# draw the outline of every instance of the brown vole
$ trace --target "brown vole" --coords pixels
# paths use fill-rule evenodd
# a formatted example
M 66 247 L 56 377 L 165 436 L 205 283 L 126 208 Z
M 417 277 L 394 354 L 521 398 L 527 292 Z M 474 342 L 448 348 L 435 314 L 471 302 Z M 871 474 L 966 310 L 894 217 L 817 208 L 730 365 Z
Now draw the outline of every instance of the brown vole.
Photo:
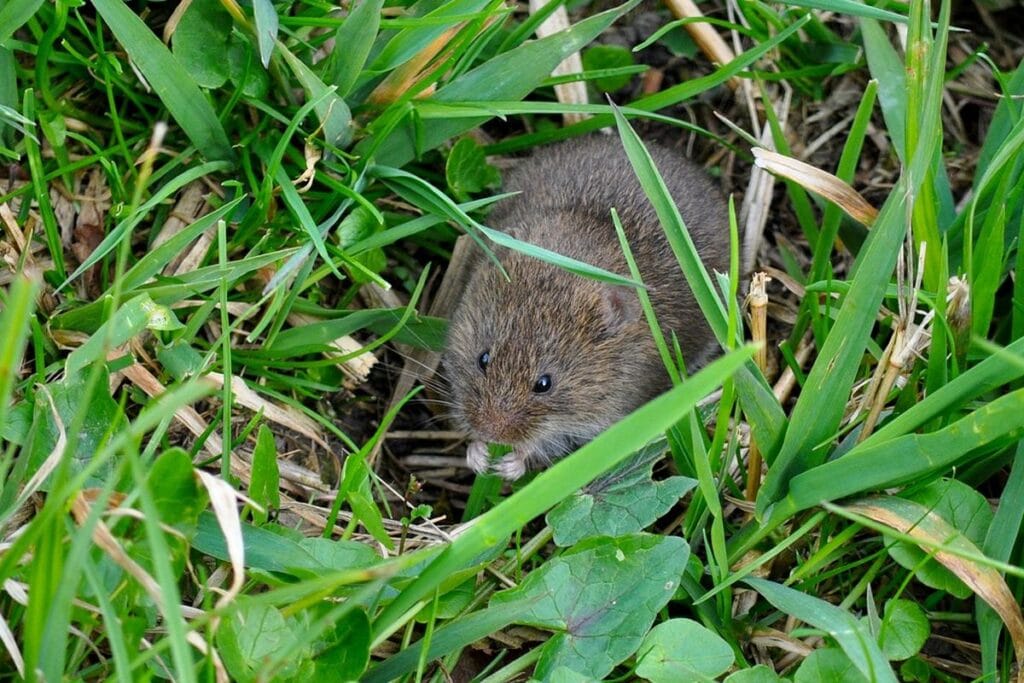
M 452 393 L 454 419 L 471 437 L 466 460 L 478 474 L 491 468 L 485 442 L 507 444 L 514 449 L 492 466 L 505 479 L 519 478 L 530 465 L 543 465 L 575 449 L 671 385 L 634 289 L 597 282 L 501 247 L 495 251 L 511 281 L 505 279 L 492 262 L 477 251 L 464 293 L 451 319 L 443 362 Z M 542 149 L 508 175 L 505 186 L 522 194 L 499 203 L 487 223 L 525 241 L 620 274 L 629 274 L 609 212 L 616 208 L 666 339 L 677 334 L 689 370 L 703 364 L 718 348 L 679 267 L 654 210 L 642 190 L 617 137 L 594 136 Z M 729 259 L 727 206 L 719 189 L 703 170 L 674 151 L 649 143 L 649 150 L 709 271 L 727 272 Z

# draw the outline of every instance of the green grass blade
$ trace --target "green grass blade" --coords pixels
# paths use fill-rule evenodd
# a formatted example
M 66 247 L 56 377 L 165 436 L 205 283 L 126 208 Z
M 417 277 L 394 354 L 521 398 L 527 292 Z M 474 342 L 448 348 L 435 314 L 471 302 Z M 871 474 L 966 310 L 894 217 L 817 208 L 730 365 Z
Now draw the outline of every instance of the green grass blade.
M 639 0 L 631 0 L 626 4 L 584 19 L 568 29 L 542 39 L 527 42 L 486 62 L 439 89 L 428 101 L 447 102 L 504 100 L 517 100 L 525 97 L 549 76 L 551 72 L 565 57 L 581 49 L 626 12 L 636 5 Z M 369 139 L 358 148 L 364 152 L 375 147 L 374 159 L 379 164 L 400 167 L 423 151 L 428 150 L 461 133 L 476 127 L 489 117 L 477 119 L 439 120 L 423 131 L 421 140 L 417 140 L 417 132 L 412 122 L 407 120 L 383 141 Z
M 466 566 L 472 559 L 509 536 L 516 530 L 621 461 L 655 437 L 663 433 L 702 398 L 729 377 L 752 356 L 753 348 L 744 347 L 710 364 L 685 383 L 642 407 L 589 443 L 541 473 L 529 484 L 478 518 L 460 535 L 407 587 L 384 610 L 374 622 L 374 637 L 386 631 L 407 612 L 428 595 L 453 572 Z
M 901 14 L 869 5 L 855 0 L 782 0 L 782 4 L 798 7 L 823 10 L 859 17 L 904 24 L 908 23 L 907 17 Z
M 234 154 L 225 131 L 208 99 L 163 43 L 159 40 L 140 18 L 127 7 L 122 0 L 93 0 L 93 5 L 182 129 L 199 151 L 210 160 L 234 161 Z
M 20 369 L 25 349 L 25 343 L 34 309 L 39 283 L 24 277 L 16 277 L 13 282 L 3 302 L 3 307 L 0 311 L 0 327 L 4 332 L 0 337 L 0 415 L 6 415 L 14 384 L 20 374 Z
M 728 317 L 722 300 L 715 289 L 675 204 L 650 156 L 637 135 L 617 108 L 613 108 L 620 138 L 642 188 L 655 209 L 674 254 L 701 310 L 723 348 L 730 348 L 735 340 L 728 339 Z M 785 415 L 757 368 L 751 363 L 738 373 L 737 380 L 742 396 L 742 404 L 759 442 L 766 453 L 773 453 L 772 449 L 785 427 Z
M 794 617 L 826 632 L 835 639 L 845 653 L 867 680 L 877 683 L 897 682 L 897 678 L 866 625 L 847 611 L 821 599 L 764 579 L 746 579 L 747 583 L 777 608 Z
M 162 186 L 149 200 L 121 222 L 105 237 L 80 266 L 60 285 L 59 290 L 65 287 L 87 270 L 112 252 L 122 240 L 126 238 L 151 210 L 172 196 L 189 183 L 212 173 L 229 169 L 230 165 L 223 161 L 207 162 L 207 163 L 186 171 L 175 177 Z
M 960 465 L 970 457 L 983 453 L 989 445 L 1000 446 L 1008 435 L 1024 428 L 1024 389 L 1020 389 L 981 406 L 971 413 L 945 428 L 926 434 L 910 434 L 883 442 L 857 446 L 842 458 L 820 465 L 793 478 L 789 487 L 789 494 L 779 506 L 779 517 L 829 501 L 914 480 L 924 481 L 953 466 Z
M 891 194 L 880 214 L 857 262 L 856 275 L 836 319 L 835 323 L 808 376 L 800 396 L 793 410 L 781 450 L 772 464 L 758 498 L 758 511 L 762 514 L 769 504 L 784 494 L 787 482 L 794 476 L 823 461 L 828 450 L 821 447 L 832 439 L 836 433 L 874 323 L 878 308 L 889 281 L 905 232 L 906 183 L 902 180 Z
M 12 34 L 35 14 L 43 3 L 43 0 L 7 0 L 0 8 L 0 44 L 4 43 Z
M 350 12 L 344 22 L 338 29 L 335 35 L 335 42 L 331 57 L 331 67 L 326 78 L 327 82 L 336 86 L 338 95 L 343 98 L 350 92 L 360 74 L 379 31 L 380 15 L 384 0 L 361 0 Z
M 986 556 L 998 561 L 1005 562 L 1009 561 L 1017 542 L 1024 518 L 1024 440 L 1017 447 L 1010 473 L 982 548 Z M 975 606 L 982 653 L 982 675 L 998 681 L 997 671 L 998 647 L 999 634 L 1003 627 L 1003 622 L 997 613 L 980 597 L 975 597 Z
M 264 68 L 268 68 L 272 52 L 278 35 L 279 19 L 275 9 L 270 0 L 253 0 L 253 6 L 257 39 L 261 62 Z

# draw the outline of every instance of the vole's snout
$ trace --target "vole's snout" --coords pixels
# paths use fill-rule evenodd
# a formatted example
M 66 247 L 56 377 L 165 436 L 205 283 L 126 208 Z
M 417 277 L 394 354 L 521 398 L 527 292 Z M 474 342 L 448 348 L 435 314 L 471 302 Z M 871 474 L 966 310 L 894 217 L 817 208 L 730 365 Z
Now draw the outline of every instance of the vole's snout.
M 524 425 L 520 416 L 516 413 L 503 406 L 493 405 L 488 402 L 481 405 L 469 414 L 469 423 L 476 437 L 488 442 L 497 443 L 513 444 L 521 439 Z

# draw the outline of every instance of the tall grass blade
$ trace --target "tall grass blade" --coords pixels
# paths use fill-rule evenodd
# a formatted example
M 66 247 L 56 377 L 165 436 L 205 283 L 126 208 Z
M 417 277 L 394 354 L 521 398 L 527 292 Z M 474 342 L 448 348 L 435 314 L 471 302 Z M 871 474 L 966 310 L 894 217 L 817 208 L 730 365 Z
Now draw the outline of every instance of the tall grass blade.
M 129 9 L 122 0 L 93 0 L 93 5 L 182 129 L 199 151 L 209 160 L 234 161 L 234 154 L 225 131 L 209 101 L 195 82 L 166 47 L 136 14 Z

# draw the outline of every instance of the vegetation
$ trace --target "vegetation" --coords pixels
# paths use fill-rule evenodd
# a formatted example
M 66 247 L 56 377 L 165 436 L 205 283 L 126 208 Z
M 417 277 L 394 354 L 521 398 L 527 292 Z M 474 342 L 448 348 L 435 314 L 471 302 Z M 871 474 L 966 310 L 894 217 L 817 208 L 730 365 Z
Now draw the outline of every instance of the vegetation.
M 499 0 L 293 1 L 4 0 L 0 15 L 0 219 L 0 671 L 4 680 L 603 680 L 852 681 L 1023 680 L 1021 521 L 1024 516 L 1024 255 L 1024 70 L 1022 36 L 999 32 L 1021 22 L 1020 3 L 932 6 L 925 0 L 868 4 L 842 0 L 704 2 L 707 19 L 676 21 L 661 7 L 571 2 L 572 28 L 537 39 L 534 32 L 558 3 L 532 15 Z M 487 207 L 500 199 L 500 157 L 605 127 L 616 130 L 726 353 L 555 466 L 510 487 L 461 467 L 459 437 L 448 432 L 429 361 L 445 340 L 439 281 L 459 233 L 506 244 L 598 279 L 619 277 L 530 247 L 487 228 Z M 636 131 L 687 138 L 735 194 L 733 273 L 704 272 Z M 771 230 L 755 264 L 772 274 L 766 334 L 763 299 L 754 298 L 752 334 L 740 307 L 740 238 L 770 204 Z M 681 26 L 710 26 L 740 51 L 711 65 Z M 558 103 L 552 86 L 577 79 L 621 105 Z M 551 77 L 555 66 L 582 49 L 584 73 Z M 770 183 L 745 181 L 769 168 L 784 178 L 773 201 Z M 562 113 L 588 115 L 563 126 Z M 668 338 L 664 358 L 679 359 Z

